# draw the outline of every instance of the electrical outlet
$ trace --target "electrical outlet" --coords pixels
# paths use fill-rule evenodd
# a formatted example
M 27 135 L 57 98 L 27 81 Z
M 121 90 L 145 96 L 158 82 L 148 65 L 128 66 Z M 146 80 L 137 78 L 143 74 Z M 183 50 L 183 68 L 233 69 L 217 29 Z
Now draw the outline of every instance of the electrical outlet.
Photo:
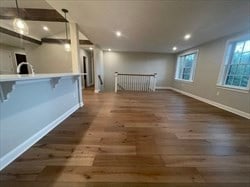
M 220 94 L 220 92 L 218 90 L 216 94 L 218 97 Z

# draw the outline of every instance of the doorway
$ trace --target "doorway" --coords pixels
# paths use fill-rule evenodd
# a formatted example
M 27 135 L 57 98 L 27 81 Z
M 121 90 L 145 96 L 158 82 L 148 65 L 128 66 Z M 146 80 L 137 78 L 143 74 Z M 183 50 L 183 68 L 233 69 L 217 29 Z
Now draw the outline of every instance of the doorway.
M 15 57 L 17 65 L 17 67 L 20 63 L 24 62 L 27 62 L 27 59 L 25 54 L 15 53 Z M 18 74 L 29 74 L 28 68 L 29 67 L 25 64 L 21 66 L 20 73 Z
M 83 82 L 84 80 L 84 86 L 86 89 L 88 85 L 87 84 L 87 73 L 86 62 L 86 58 L 87 57 L 83 56 L 83 69 L 84 77 L 83 75 L 84 79 Z

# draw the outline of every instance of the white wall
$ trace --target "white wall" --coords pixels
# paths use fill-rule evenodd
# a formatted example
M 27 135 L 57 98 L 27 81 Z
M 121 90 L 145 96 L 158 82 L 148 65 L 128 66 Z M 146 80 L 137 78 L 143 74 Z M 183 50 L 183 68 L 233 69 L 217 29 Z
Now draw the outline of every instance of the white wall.
M 103 90 L 104 86 L 105 85 L 101 85 L 99 80 L 98 75 L 100 75 L 102 79 L 104 84 L 105 84 L 104 79 L 104 72 L 103 55 L 103 51 L 101 49 L 97 48 L 95 48 L 94 51 L 94 62 L 95 78 L 95 92 L 99 92 Z
M 43 44 L 39 46 L 35 46 L 31 45 L 29 46 L 25 46 L 25 51 L 27 55 L 27 61 L 31 63 L 33 65 L 35 73 L 68 73 L 72 72 L 71 53 L 72 52 L 67 52 L 64 50 L 64 46 L 61 44 L 51 44 L 43 43 Z
M 225 37 L 202 45 L 193 49 L 199 49 L 199 51 L 195 73 L 194 79 L 194 83 L 188 83 L 180 81 L 173 80 L 173 87 L 182 91 L 187 92 L 200 97 L 234 108 L 247 113 L 250 113 L 250 92 L 245 93 L 237 91 L 226 89 L 216 86 L 219 75 L 220 69 L 223 62 L 223 59 L 226 47 L 226 44 L 228 40 L 237 36 L 239 34 L 228 37 Z
M 152 53 L 125 52 L 104 52 L 104 65 L 105 79 L 104 77 L 105 89 L 107 91 L 114 91 L 114 72 L 125 73 L 133 73 L 150 74 L 157 73 L 157 87 L 167 87 L 171 86 L 174 69 L 174 56 L 170 54 Z
M 0 74 L 15 74 L 16 72 L 16 68 L 17 66 L 15 58 L 15 53 L 25 53 L 25 50 L 21 48 L 9 46 L 4 44 L 0 44 L 0 52 L 1 50 L 0 56 L 1 64 L 0 69 L 1 67 L 0 71 Z M 3 72 L 1 71 L 2 69 L 2 65 L 7 66 L 9 66 L 9 71 L 7 72 Z M 12 56 L 8 59 L 7 60 L 4 56 L 8 55 L 9 54 Z

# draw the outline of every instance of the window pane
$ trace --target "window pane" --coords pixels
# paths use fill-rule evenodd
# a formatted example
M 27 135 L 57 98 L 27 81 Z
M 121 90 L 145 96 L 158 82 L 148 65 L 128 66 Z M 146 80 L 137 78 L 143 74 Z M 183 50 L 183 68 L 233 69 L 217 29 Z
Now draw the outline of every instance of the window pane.
M 249 40 L 245 42 L 245 44 L 243 52 L 247 52 L 250 51 L 250 40 Z
M 232 63 L 230 64 L 238 64 L 240 61 L 241 53 L 237 52 L 235 53 L 234 54 L 232 59 Z
M 250 65 L 246 65 L 246 66 L 245 70 L 244 75 L 246 75 L 250 76 Z
M 185 80 L 189 80 L 190 76 L 189 74 L 183 74 L 183 79 Z
M 239 86 L 240 85 L 241 77 L 242 76 L 234 76 L 232 85 L 237 86 Z
M 245 65 L 238 65 L 236 74 L 239 75 L 239 76 L 244 74 L 245 69 Z
M 191 68 L 184 68 L 183 73 L 184 74 L 190 74 L 191 70 Z
M 236 74 L 237 69 L 237 65 L 230 65 L 229 71 L 229 75 L 233 75 Z
M 244 42 L 240 42 L 236 43 L 234 54 L 235 53 L 241 53 L 243 49 L 244 45 Z
M 241 64 L 250 64 L 250 52 L 245 52 L 247 53 L 242 53 L 240 61 Z
M 243 76 L 241 82 L 240 86 L 243 87 L 247 87 L 248 86 L 249 76 Z
M 233 77 L 234 76 L 228 76 L 225 83 L 227 85 L 232 85 Z

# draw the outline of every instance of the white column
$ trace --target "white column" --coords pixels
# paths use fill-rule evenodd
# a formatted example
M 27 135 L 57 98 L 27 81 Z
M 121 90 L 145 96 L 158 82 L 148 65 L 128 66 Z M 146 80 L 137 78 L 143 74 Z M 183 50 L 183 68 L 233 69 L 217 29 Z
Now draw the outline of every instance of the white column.
M 117 93 L 117 89 L 118 79 L 118 72 L 115 72 L 115 93 Z
M 157 73 L 154 73 L 154 78 L 153 87 L 153 91 L 157 90 L 156 89 L 156 83 Z
M 76 23 L 70 22 L 70 32 L 71 46 L 72 64 L 72 72 L 75 73 L 81 73 L 80 57 L 79 42 L 79 36 L 78 25 Z M 82 81 L 81 77 L 78 78 L 79 102 L 82 103 L 83 103 L 82 94 Z
M 71 47 L 72 63 L 72 72 L 75 73 L 79 73 L 81 72 L 80 59 L 79 45 L 78 26 L 76 23 L 70 22 L 70 29 Z

